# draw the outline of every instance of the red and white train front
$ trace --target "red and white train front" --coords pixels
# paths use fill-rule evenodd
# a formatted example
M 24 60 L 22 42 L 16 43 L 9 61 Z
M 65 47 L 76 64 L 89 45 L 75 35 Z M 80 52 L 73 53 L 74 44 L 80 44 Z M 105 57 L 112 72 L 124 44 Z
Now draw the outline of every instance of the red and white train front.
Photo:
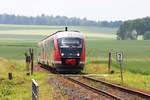
M 55 61 L 54 65 L 57 71 L 81 71 L 83 69 L 85 61 L 85 46 L 84 39 L 83 35 L 79 32 L 69 31 L 65 31 L 63 32 L 58 32 L 54 37 L 54 63 Z

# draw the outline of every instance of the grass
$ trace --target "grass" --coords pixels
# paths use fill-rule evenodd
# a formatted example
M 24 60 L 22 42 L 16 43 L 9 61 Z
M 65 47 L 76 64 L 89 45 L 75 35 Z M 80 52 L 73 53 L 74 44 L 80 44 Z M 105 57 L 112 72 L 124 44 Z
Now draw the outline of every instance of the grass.
M 103 37 L 99 36 L 103 33 L 107 33 L 104 35 L 109 35 L 113 37 L 113 33 L 115 33 L 116 29 L 117 28 L 111 28 L 95 27 L 81 26 L 83 27 L 74 26 L 70 26 L 71 29 L 75 29 L 80 30 L 86 33 L 87 41 L 86 39 L 87 53 L 87 62 L 88 64 L 88 60 L 97 59 L 101 61 L 105 61 L 106 62 L 108 58 L 108 53 L 111 49 L 114 53 L 117 51 L 123 51 L 124 53 L 124 65 L 125 69 L 134 73 L 138 73 L 148 75 L 150 74 L 149 70 L 150 63 L 149 65 L 150 59 L 150 46 L 149 48 L 150 42 L 148 41 L 143 41 L 145 40 L 139 41 L 135 40 L 131 41 L 119 41 L 111 39 L 107 37 Z M 37 51 L 37 42 L 45 36 L 41 33 L 43 32 L 47 33 L 58 30 L 63 28 L 63 26 L 38 26 L 28 25 L 30 26 L 24 25 L 0 25 L 0 34 L 4 40 L 0 40 L 0 53 L 1 57 L 7 58 L 10 59 L 24 59 L 24 52 L 28 50 L 28 48 L 34 47 L 35 51 L 36 53 Z M 112 66 L 117 68 L 119 68 L 118 67 L 115 62 Z M 113 53 L 113 57 L 114 63 L 115 61 L 115 53 L 114 55 Z M 5 35 L 1 33 L 6 32 Z M 25 31 L 30 31 L 29 33 Z M 35 57 L 36 59 L 36 54 Z
M 66 26 L 42 26 L 26 25 L 0 25 L 0 39 L 7 40 L 13 39 L 14 40 L 39 40 L 43 38 L 45 36 L 53 33 L 59 30 L 64 30 L 64 27 Z M 96 37 L 107 38 L 114 39 L 116 37 L 115 33 L 117 29 L 118 28 L 112 28 L 98 27 L 82 26 L 69 26 L 68 28 L 71 30 L 78 30 L 82 32 L 83 34 L 84 32 L 85 37 Z
M 119 68 L 118 64 L 116 63 L 115 52 L 118 51 L 123 51 L 124 55 L 124 60 L 123 64 L 124 72 L 124 79 L 125 83 L 124 85 L 132 87 L 137 88 L 148 90 L 150 89 L 150 63 L 150 41 L 145 41 L 143 40 L 139 41 L 135 40 L 131 41 L 120 41 L 114 40 L 116 36 L 114 32 L 118 29 L 116 28 L 91 27 L 82 26 L 84 27 L 70 26 L 71 29 L 79 30 L 85 34 L 86 40 L 86 65 L 83 71 L 84 73 L 101 75 L 107 73 L 107 67 L 108 53 L 111 49 L 113 53 L 112 56 L 113 61 L 112 65 L 112 69 L 116 72 L 114 74 L 105 76 L 105 78 L 114 82 L 120 83 L 120 79 Z M 34 56 L 36 61 L 38 48 L 37 45 L 38 41 L 50 33 L 60 29 L 64 29 L 64 26 L 43 26 L 11 25 L 0 25 L 0 70 L 0 99 L 5 100 L 11 100 L 12 98 L 28 100 L 31 96 L 31 78 L 35 78 L 41 86 L 41 90 L 43 94 L 42 94 L 40 98 L 45 99 L 45 97 L 52 97 L 52 87 L 47 84 L 45 80 L 49 76 L 45 73 L 36 73 L 32 76 L 29 77 L 25 75 L 24 54 L 29 48 L 34 48 L 35 54 Z M 14 80 L 10 81 L 7 78 L 7 72 L 12 71 L 14 76 Z M 15 70 L 10 68 L 12 64 L 16 66 Z M 48 89 L 47 91 L 47 87 L 51 87 Z
M 88 44 L 87 47 L 87 63 L 91 63 L 89 61 L 97 59 L 100 61 L 105 61 L 105 63 L 107 63 L 108 55 L 109 50 L 113 49 L 113 52 L 120 51 L 120 50 L 124 52 L 124 63 L 123 65 L 125 69 L 134 73 L 138 73 L 148 75 L 150 75 L 150 71 L 149 73 L 150 67 L 150 52 L 149 54 L 150 47 L 147 45 L 150 45 L 150 42 L 148 41 L 124 41 L 106 40 L 88 40 L 86 44 Z M 35 60 L 37 56 L 37 54 L 36 56 L 38 50 L 37 49 L 37 42 L 29 41 L 16 41 L 10 40 L 12 41 L 1 41 L 0 44 L 0 56 L 9 59 L 24 59 L 24 54 L 28 49 L 29 48 L 34 48 L 35 52 Z M 119 68 L 115 61 L 115 54 L 112 55 L 113 59 L 113 67 Z
M 3 31 L 8 31 L 12 30 L 10 31 L 17 30 L 24 30 L 22 31 L 27 30 L 29 30 L 34 31 L 32 30 L 36 31 L 43 30 L 47 31 L 46 33 L 49 31 L 55 31 L 53 32 L 60 30 L 64 30 L 64 27 L 66 26 L 48 26 L 34 25 L 8 25 L 0 24 L 0 30 Z M 115 34 L 117 29 L 119 28 L 113 28 L 99 27 L 85 26 L 68 26 L 69 29 L 74 30 L 80 30 L 81 32 L 96 33 L 101 33 L 99 32 L 103 33 L 110 34 Z
M 97 59 L 93 60 L 95 61 L 90 61 L 87 63 L 85 68 L 83 72 L 86 73 L 95 75 L 92 77 L 96 78 L 95 77 L 99 78 L 103 78 L 110 82 L 120 84 L 122 85 L 121 82 L 120 74 L 120 70 L 119 66 L 116 67 L 112 66 L 111 70 L 115 71 L 114 72 L 113 74 L 106 74 L 108 73 L 107 62 L 108 61 L 100 61 Z M 142 69 L 136 68 L 138 69 L 136 72 L 135 67 L 131 67 L 129 68 L 133 68 L 134 72 L 130 71 L 132 70 L 127 69 L 124 67 L 123 66 L 123 86 L 132 88 L 137 90 L 144 91 L 150 93 L 150 75 L 146 75 L 145 73 L 142 73 L 138 72 L 144 70 Z M 114 63 L 115 65 L 115 66 L 118 64 Z
M 40 87 L 40 99 L 44 100 L 44 99 L 46 96 L 48 100 L 52 100 L 52 87 L 47 83 L 46 79 L 48 75 L 49 74 L 45 73 L 35 72 L 34 75 L 30 76 L 26 76 L 25 66 L 23 61 L 10 60 L 2 59 L 1 57 L 0 62 L 0 70 L 1 68 L 0 75 L 0 99 L 3 100 L 30 100 L 31 98 L 31 79 L 33 79 L 34 78 L 38 83 Z M 13 80 L 8 80 L 7 77 L 8 72 L 12 72 L 13 76 Z M 47 88 L 48 87 L 50 88 Z
M 150 76 L 148 75 L 134 74 L 130 72 L 126 71 L 123 73 L 123 81 L 124 79 L 123 84 L 124 86 L 131 87 L 131 88 L 143 91 L 149 91 L 150 93 L 149 89 L 150 91 L 150 85 L 149 81 L 150 83 L 149 79 L 150 81 Z M 104 78 L 115 83 L 121 84 L 121 80 L 119 71 L 117 72 L 116 73 L 116 74 L 109 75 L 106 77 Z
M 13 41 L 14 40 L 8 41 L 3 41 L 5 40 L 1 41 L 0 42 L 0 53 L 1 57 L 3 57 L 9 59 L 24 59 L 24 53 L 30 48 L 34 48 L 36 51 L 37 45 L 36 43 L 38 42 L 28 41 L 15 41 L 17 40 Z
M 118 67 L 116 63 L 116 59 L 115 52 L 119 51 L 123 51 L 124 55 L 124 63 L 123 65 L 125 69 L 134 73 L 138 73 L 148 75 L 146 74 L 150 75 L 150 71 L 149 73 L 150 67 L 150 55 L 149 50 L 150 52 L 150 46 L 149 48 L 150 42 L 148 41 L 126 41 L 108 40 L 94 40 L 90 41 L 87 41 L 87 57 L 94 60 L 97 59 L 99 59 L 101 61 L 107 61 L 108 57 L 108 53 L 111 49 L 113 53 L 112 55 L 113 61 L 113 67 L 119 68 Z

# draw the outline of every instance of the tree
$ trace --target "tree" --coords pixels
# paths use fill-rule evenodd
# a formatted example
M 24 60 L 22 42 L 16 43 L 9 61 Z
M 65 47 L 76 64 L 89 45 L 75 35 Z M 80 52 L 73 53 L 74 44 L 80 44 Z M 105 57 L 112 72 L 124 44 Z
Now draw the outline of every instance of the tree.
M 150 40 L 150 31 L 148 31 L 144 33 L 143 38 L 145 40 Z
M 79 18 L 74 17 L 70 18 L 69 18 L 65 16 L 52 16 L 54 15 L 49 16 L 42 14 L 38 16 L 34 17 L 30 16 L 31 17 L 24 16 L 4 14 L 1 14 L 0 17 L 0 24 L 14 24 L 29 25 L 61 25 L 59 26 L 67 25 L 71 25 L 76 26 L 74 25 L 78 26 L 76 25 L 81 26 L 96 26 L 100 27 L 98 26 L 103 27 L 119 27 L 121 25 L 122 21 L 109 21 L 111 22 L 105 21 L 95 21 L 89 20 L 86 18 L 81 19 Z
M 145 35 L 143 34 L 147 31 L 150 31 L 150 17 L 145 17 L 145 18 L 133 20 L 130 20 L 123 22 L 122 26 L 121 24 L 117 32 L 117 39 L 127 40 L 128 39 L 134 40 L 137 39 L 138 35 Z

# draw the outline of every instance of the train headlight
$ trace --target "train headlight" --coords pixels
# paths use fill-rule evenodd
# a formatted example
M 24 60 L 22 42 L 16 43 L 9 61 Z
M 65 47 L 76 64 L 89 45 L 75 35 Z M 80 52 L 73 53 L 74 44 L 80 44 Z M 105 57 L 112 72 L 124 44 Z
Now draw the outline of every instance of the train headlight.
M 77 56 L 80 56 L 79 52 L 78 54 L 77 52 Z
M 61 56 L 64 56 L 64 53 L 61 53 Z

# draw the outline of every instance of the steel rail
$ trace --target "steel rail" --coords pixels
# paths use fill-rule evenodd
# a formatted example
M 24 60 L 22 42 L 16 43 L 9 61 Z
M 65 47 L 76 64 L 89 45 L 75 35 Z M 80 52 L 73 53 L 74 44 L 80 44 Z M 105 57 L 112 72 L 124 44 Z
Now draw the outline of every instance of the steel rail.
M 84 78 L 92 81 L 99 82 L 108 86 L 111 87 L 115 88 L 121 91 L 122 91 L 135 95 L 148 99 L 150 99 L 150 94 L 145 93 L 135 90 L 131 89 L 121 86 L 110 83 L 102 80 L 98 80 L 90 77 L 85 76 L 81 76 Z
M 113 99 L 114 100 L 124 100 L 119 97 L 108 92 L 98 89 L 86 84 L 79 81 L 68 76 L 62 76 L 65 78 L 73 82 L 74 83 L 75 83 L 89 90 L 93 91 L 93 92 L 101 95 L 106 96 Z

